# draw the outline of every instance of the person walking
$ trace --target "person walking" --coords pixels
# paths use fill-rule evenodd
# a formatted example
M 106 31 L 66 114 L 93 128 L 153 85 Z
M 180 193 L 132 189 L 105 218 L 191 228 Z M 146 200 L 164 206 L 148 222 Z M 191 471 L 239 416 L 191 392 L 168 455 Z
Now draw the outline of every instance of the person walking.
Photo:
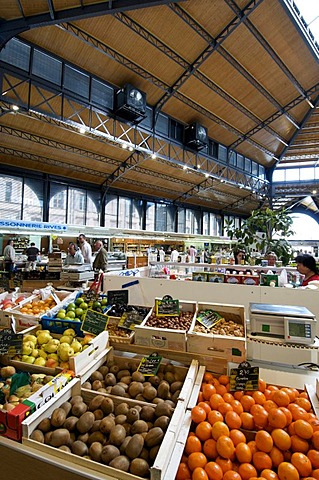
M 40 252 L 38 248 L 36 247 L 34 242 L 31 242 L 30 246 L 27 248 L 26 253 L 28 262 L 28 268 L 34 270 L 35 270 L 36 266 L 37 258 Z
M 92 264 L 92 250 L 91 245 L 87 242 L 86 237 L 84 234 L 80 234 L 78 238 L 81 251 L 84 259 L 84 263 L 88 264 Z
M 5 270 L 9 272 L 12 272 L 14 268 L 15 256 L 15 250 L 13 246 L 14 242 L 11 238 L 4 249 L 3 254 L 4 258 Z

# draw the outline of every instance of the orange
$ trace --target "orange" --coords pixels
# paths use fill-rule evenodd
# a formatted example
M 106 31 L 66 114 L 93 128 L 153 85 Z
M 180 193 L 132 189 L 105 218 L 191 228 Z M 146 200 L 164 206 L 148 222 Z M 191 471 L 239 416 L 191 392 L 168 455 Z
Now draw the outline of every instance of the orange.
M 297 469 L 289 462 L 283 462 L 279 465 L 278 470 L 278 476 L 280 480 L 299 480 L 299 474 Z
M 253 416 L 249 413 L 248 412 L 244 412 L 240 414 L 240 418 L 242 422 L 242 428 L 249 430 L 253 430 L 255 427 Z
M 274 446 L 273 447 L 269 453 L 269 455 L 272 461 L 273 465 L 274 468 L 278 467 L 280 463 L 284 461 L 284 456 L 282 452 L 278 447 Z
M 266 453 L 270 452 L 273 447 L 273 439 L 271 435 L 267 432 L 263 430 L 261 430 L 256 433 L 255 440 L 257 449 L 261 451 Z
M 242 442 L 246 443 L 246 437 L 244 433 L 238 429 L 231 429 L 229 433 L 229 437 L 231 438 L 233 442 L 235 447 L 240 443 Z
M 308 418 L 308 412 L 304 409 L 301 407 L 296 406 L 291 412 L 292 413 L 292 417 L 294 421 L 300 419 L 307 420 Z
M 215 386 L 209 383 L 206 383 L 205 385 L 204 383 L 202 387 L 203 397 L 205 400 L 209 400 L 212 395 L 216 393 L 216 390 Z
M 255 400 L 251 396 L 244 394 L 240 400 L 241 403 L 243 407 L 244 411 L 249 412 L 252 406 L 255 404 Z
M 209 478 L 205 470 L 201 467 L 196 467 L 193 472 L 192 475 L 192 480 L 209 480 Z
M 191 411 L 191 417 L 194 422 L 197 423 L 203 422 L 206 418 L 207 415 L 205 409 L 197 405 L 193 407 Z
M 229 392 L 228 392 L 224 394 L 223 397 L 224 401 L 228 403 L 230 403 L 235 400 L 234 399 L 233 395 Z
M 286 426 L 290 425 L 290 424 L 292 421 L 292 415 L 289 409 L 285 407 L 279 407 L 279 411 L 280 410 L 285 414 L 286 418 Z
M 230 470 L 226 472 L 223 477 L 223 480 L 242 480 L 241 476 L 236 472 L 232 470 Z
M 240 417 L 236 412 L 232 411 L 228 411 L 225 416 L 225 423 L 227 424 L 229 428 L 233 429 L 238 429 L 241 427 L 242 423 L 242 421 Z
M 240 400 L 244 394 L 244 391 L 236 391 L 233 393 L 234 399 L 241 401 Z
M 220 403 L 217 408 L 220 413 L 222 413 L 222 415 L 226 415 L 226 413 L 233 410 L 233 409 L 230 403 L 222 402 L 224 403 Z
M 313 429 L 313 432 L 315 432 L 319 431 L 319 421 L 317 417 L 316 416 L 312 417 L 310 416 L 314 414 L 309 414 L 308 422 L 310 423 Z
M 227 425 L 223 422 L 217 421 L 219 422 L 215 422 L 211 427 L 211 435 L 216 441 L 221 435 L 228 436 L 229 434 L 229 429 Z
M 246 443 L 245 443 L 242 442 L 238 444 L 235 449 L 235 453 L 237 460 L 241 463 L 250 463 L 252 459 L 252 453 L 249 447 Z
M 287 418 L 284 412 L 278 408 L 271 408 L 268 412 L 268 421 L 269 425 L 275 428 L 283 428 L 286 426 L 287 422 Z
M 223 472 L 220 466 L 215 462 L 208 462 L 205 466 L 204 468 L 208 476 L 209 480 L 222 480 L 223 476 Z
M 302 477 L 311 475 L 312 471 L 312 466 L 311 462 L 307 456 L 302 453 L 298 452 L 296 452 L 292 454 L 291 458 L 291 462 L 295 467 L 298 471 L 299 473 Z
M 284 451 L 289 449 L 291 446 L 291 438 L 290 436 L 285 430 L 281 429 L 275 429 L 271 432 L 271 436 L 276 447 L 280 448 L 279 449 Z
M 222 385 L 227 385 L 229 382 L 229 376 L 227 375 L 223 375 L 223 374 L 218 377 L 219 384 L 220 383 Z
M 227 391 L 227 389 L 225 385 L 217 385 L 216 388 L 216 393 L 221 395 L 222 397 Z
M 265 478 L 267 480 L 279 480 L 277 473 L 270 469 L 265 469 L 260 472 L 260 476 L 261 478 Z
M 244 411 L 243 408 L 243 407 L 239 400 L 237 400 L 233 399 L 230 403 L 234 411 L 239 415 Z
M 308 441 L 305 439 L 303 439 L 297 435 L 293 435 L 289 438 L 291 438 L 291 450 L 292 452 L 296 452 L 307 453 L 310 447 Z
M 264 469 L 271 469 L 272 467 L 272 461 L 270 457 L 267 453 L 259 451 L 257 451 L 253 456 L 253 464 L 258 471 L 260 471 Z
M 254 476 L 257 477 L 257 471 L 255 467 L 249 463 L 241 463 L 239 467 L 238 472 L 242 479 L 243 480 L 248 480 L 252 477 Z
M 257 404 L 253 405 L 250 412 L 253 416 L 254 422 L 256 427 L 263 428 L 267 425 L 268 419 L 268 412 L 261 405 Z
M 211 372 L 207 372 L 207 370 L 204 374 L 203 381 L 206 383 L 212 383 L 214 378 L 213 374 Z
M 224 420 L 224 418 L 222 414 L 217 410 L 211 410 L 208 414 L 208 415 L 207 419 L 212 426 L 215 422 L 219 421 L 223 422 Z
M 296 397 L 296 393 L 295 392 L 292 388 L 285 387 L 284 386 L 281 390 L 287 393 L 290 399 L 290 402 L 293 402 L 294 401 Z
M 181 462 L 178 468 L 176 475 L 175 480 L 191 480 L 191 473 L 186 463 L 182 462 Z
M 277 408 L 277 404 L 271 400 L 269 399 L 270 400 L 266 400 L 266 401 L 263 405 L 263 406 L 267 412 L 269 412 L 271 408 Z
M 200 402 L 196 405 L 204 409 L 205 410 L 207 415 L 208 415 L 208 414 L 211 410 L 211 408 L 208 401 L 204 401 Z
M 210 423 L 206 421 L 202 421 L 196 426 L 195 433 L 198 438 L 202 441 L 204 441 L 210 438 L 211 438 L 211 433 L 212 427 Z
M 309 439 L 312 438 L 313 434 L 313 429 L 311 425 L 306 421 L 301 419 L 299 419 L 295 421 L 294 425 L 295 433 L 300 437 L 305 439 Z
M 308 412 L 311 410 L 311 404 L 308 398 L 306 398 L 299 396 L 300 397 L 296 398 L 294 403 L 295 403 L 302 408 Z
M 230 459 L 226 459 L 221 457 L 217 457 L 216 459 L 216 463 L 220 466 L 224 474 L 228 471 L 233 469 L 233 464 L 231 460 Z
M 319 480 L 319 469 L 314 469 L 312 472 L 312 477 L 316 479 L 314 480 Z
M 200 452 L 202 451 L 202 447 L 200 439 L 197 436 L 193 435 L 187 438 L 184 450 L 187 455 L 188 455 L 195 452 Z
M 254 400 L 256 404 L 263 405 L 263 404 L 266 400 L 265 394 L 260 391 L 254 391 L 252 395 L 252 397 Z
M 313 469 L 318 469 L 319 467 L 319 451 L 312 449 L 307 452 L 307 457 L 310 459 Z
M 295 422 L 291 422 L 288 426 L 287 430 L 290 436 L 295 435 L 295 431 L 294 426 Z
M 233 443 L 229 436 L 223 435 L 221 435 L 217 440 L 216 448 L 219 455 L 220 456 L 227 459 L 231 459 L 233 456 L 235 452 L 235 448 Z
M 212 409 L 217 409 L 219 404 L 225 401 L 224 400 L 221 394 L 215 393 L 210 397 L 209 402 Z
M 195 468 L 199 467 L 203 467 L 202 468 L 206 465 L 207 461 L 207 459 L 205 455 L 201 452 L 194 452 L 189 455 L 187 462 L 188 466 L 191 471 L 195 470 Z
M 212 437 L 204 442 L 203 448 L 203 452 L 209 460 L 210 459 L 215 459 L 218 455 L 216 447 L 216 439 L 215 441 Z
M 286 407 L 288 406 L 290 402 L 290 398 L 288 394 L 283 390 L 281 389 L 273 392 L 272 399 L 279 407 L 281 406 Z
M 267 386 L 266 382 L 262 379 L 259 378 L 258 383 L 258 390 L 262 392 L 264 392 L 266 390 Z
M 255 440 L 252 440 L 247 443 L 247 444 L 249 447 L 252 453 L 252 455 L 258 450 L 256 444 Z
M 279 390 L 279 387 L 278 387 L 274 385 L 268 385 L 268 389 L 272 391 L 276 391 Z

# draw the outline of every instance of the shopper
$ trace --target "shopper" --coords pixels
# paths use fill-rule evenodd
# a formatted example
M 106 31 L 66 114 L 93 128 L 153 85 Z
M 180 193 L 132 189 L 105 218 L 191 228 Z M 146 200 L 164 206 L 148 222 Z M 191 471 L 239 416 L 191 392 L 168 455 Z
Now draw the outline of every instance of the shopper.
M 3 254 L 4 258 L 5 270 L 9 272 L 12 272 L 14 268 L 15 256 L 15 250 L 13 246 L 14 242 L 11 238 L 4 249 Z
M 271 251 L 267 253 L 265 258 L 268 262 L 268 266 L 276 266 L 276 262 L 278 259 L 278 258 L 275 252 Z
M 159 260 L 160 262 L 164 262 L 165 260 L 165 252 L 163 248 L 164 247 L 160 247 L 158 254 L 159 254 Z
M 190 262 L 193 263 L 195 262 L 195 258 L 197 254 L 197 249 L 192 245 L 191 245 L 188 250 L 188 252 L 187 252 L 190 257 Z
M 97 253 L 96 254 L 93 263 L 93 269 L 96 270 L 101 270 L 105 271 L 107 269 L 108 261 L 108 256 L 107 251 L 103 246 L 103 242 L 99 240 L 97 240 L 94 246 Z
M 233 253 L 234 258 L 235 260 L 235 264 L 237 265 L 241 265 L 245 263 L 245 259 L 246 255 L 245 251 L 242 249 L 235 249 Z
M 174 248 L 171 253 L 170 257 L 170 261 L 173 262 L 178 262 L 179 253 L 176 248 Z
M 71 241 L 68 247 L 68 252 L 67 256 L 64 261 L 64 265 L 66 266 L 70 265 L 81 264 L 81 266 L 84 262 L 84 258 L 78 246 L 72 242 Z
M 300 274 L 305 275 L 301 286 L 307 286 L 309 282 L 316 280 L 319 281 L 319 271 L 316 265 L 316 261 L 314 257 L 310 254 L 304 253 L 305 254 L 298 255 L 295 259 L 297 265 L 297 269 Z
M 84 259 L 84 263 L 91 264 L 92 264 L 92 250 L 91 245 L 87 242 L 86 237 L 84 234 L 80 234 L 78 238 L 80 246 L 81 251 Z
M 37 258 L 40 252 L 38 248 L 36 247 L 34 242 L 31 242 L 30 247 L 27 248 L 26 252 L 28 263 L 28 267 L 31 271 L 31 269 L 35 270 L 37 261 Z

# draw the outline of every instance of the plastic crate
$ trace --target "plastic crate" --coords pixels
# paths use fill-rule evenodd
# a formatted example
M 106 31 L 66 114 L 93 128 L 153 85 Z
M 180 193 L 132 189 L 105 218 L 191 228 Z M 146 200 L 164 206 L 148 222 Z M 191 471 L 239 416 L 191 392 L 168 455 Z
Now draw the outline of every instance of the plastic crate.
M 48 330 L 53 333 L 62 334 L 67 329 L 71 328 L 75 331 L 77 336 L 84 337 L 84 332 L 81 331 L 82 322 L 75 321 L 71 320 L 66 320 L 57 318 L 53 318 L 45 316 L 42 316 L 40 320 L 43 329 Z

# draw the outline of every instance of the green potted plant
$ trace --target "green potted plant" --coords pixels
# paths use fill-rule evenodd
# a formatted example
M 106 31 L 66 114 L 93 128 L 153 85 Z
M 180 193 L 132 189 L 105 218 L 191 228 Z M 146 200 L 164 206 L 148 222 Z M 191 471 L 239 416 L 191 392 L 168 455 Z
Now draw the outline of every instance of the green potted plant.
M 237 247 L 244 247 L 249 258 L 252 248 L 256 249 L 261 253 L 265 253 L 269 251 L 274 251 L 279 259 L 287 266 L 291 257 L 292 250 L 287 238 L 293 235 L 294 231 L 290 228 L 293 222 L 292 218 L 288 215 L 284 209 L 276 211 L 268 208 L 252 211 L 251 216 L 244 220 L 240 228 L 236 228 L 233 220 L 225 221 L 225 229 L 227 234 L 231 240 L 237 240 Z

